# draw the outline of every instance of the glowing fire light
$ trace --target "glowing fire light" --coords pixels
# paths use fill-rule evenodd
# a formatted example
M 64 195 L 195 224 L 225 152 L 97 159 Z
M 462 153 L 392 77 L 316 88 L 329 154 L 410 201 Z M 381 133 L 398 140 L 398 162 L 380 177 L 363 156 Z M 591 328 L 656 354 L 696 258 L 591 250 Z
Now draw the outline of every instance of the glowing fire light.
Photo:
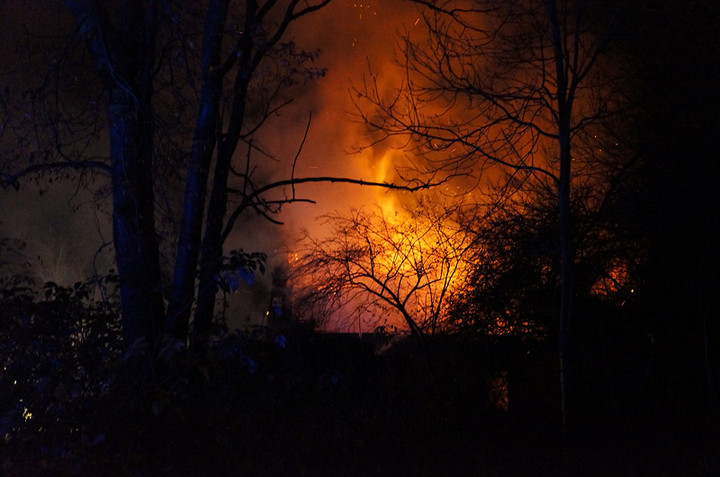
M 305 285 L 320 294 L 337 301 L 330 321 L 326 326 L 330 329 L 344 329 L 362 319 L 368 329 L 381 325 L 403 330 L 407 329 L 407 314 L 418 325 L 429 330 L 442 325 L 447 297 L 451 295 L 463 281 L 470 267 L 464 256 L 471 243 L 470 235 L 456 224 L 454 215 L 457 209 L 447 205 L 440 205 L 426 198 L 411 197 L 416 203 L 412 207 L 390 194 L 385 194 L 374 210 L 367 207 L 347 215 L 333 215 L 327 220 L 331 228 L 327 239 L 315 241 L 300 260 L 301 277 L 310 281 Z M 382 175 L 384 170 L 382 160 L 376 173 Z
M 617 259 L 611 262 L 605 275 L 595 282 L 591 289 L 591 293 L 598 296 L 602 296 L 609 298 L 619 293 L 624 290 L 634 293 L 636 291 L 632 288 L 629 288 L 630 284 L 630 274 L 628 264 L 621 260 Z M 622 300 L 621 305 L 626 304 Z
M 353 8 L 358 9 L 358 17 L 361 21 L 363 18 L 363 12 L 367 12 L 375 16 L 377 13 L 374 6 L 369 3 L 353 3 Z

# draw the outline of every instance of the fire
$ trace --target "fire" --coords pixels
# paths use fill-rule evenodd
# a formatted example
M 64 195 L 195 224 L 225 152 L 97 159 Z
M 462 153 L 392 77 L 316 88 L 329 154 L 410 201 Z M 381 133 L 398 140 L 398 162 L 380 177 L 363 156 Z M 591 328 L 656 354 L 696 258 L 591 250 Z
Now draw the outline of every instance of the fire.
M 313 292 L 333 301 L 335 309 L 328 327 L 332 329 L 345 329 L 361 320 L 365 329 L 373 329 L 378 326 L 392 326 L 399 329 L 407 329 L 406 321 L 409 317 L 420 327 L 431 331 L 442 325 L 447 299 L 463 281 L 471 266 L 466 259 L 466 252 L 470 249 L 472 238 L 458 223 L 457 205 L 444 203 L 432 197 L 418 196 L 399 197 L 385 193 L 375 206 L 356 209 L 348 214 L 339 213 L 328 218 L 328 237 L 322 240 L 311 239 L 309 248 L 304 250 L 298 263 L 298 276 L 309 281 L 307 285 Z M 385 167 L 392 153 L 378 162 L 375 177 L 379 179 L 389 170 Z
M 364 262 L 356 264 L 370 267 L 395 294 L 412 295 L 406 302 L 408 310 L 421 323 L 427 316 L 440 314 L 449 288 L 454 287 L 464 269 L 461 256 L 468 244 L 460 230 L 448 216 L 439 220 L 443 203 L 426 197 L 419 200 L 419 195 L 378 188 L 359 187 L 338 192 L 331 190 L 322 194 L 323 201 L 309 213 L 318 217 L 311 225 L 306 221 L 308 214 L 293 211 L 307 238 L 305 244 L 300 245 L 300 258 L 289 263 L 302 285 L 335 298 L 340 296 L 328 282 L 329 266 L 318 266 L 315 276 L 303 269 L 308 250 L 303 249 L 310 241 L 315 243 L 311 253 L 325 253 L 327 259 L 342 258 L 340 251 L 355 252 L 365 246 Z M 323 79 L 325 86 L 319 93 L 326 103 L 338 105 L 337 110 L 354 111 L 355 103 L 347 93 L 347 79 L 351 78 L 354 86 L 362 87 L 360 78 L 367 73 L 368 63 L 373 71 L 382 72 L 377 78 L 377 86 L 382 97 L 394 95 L 405 78 L 405 70 L 394 63 L 394 41 L 389 41 L 389 35 L 404 24 L 410 29 L 418 23 L 417 11 L 401 5 L 370 0 L 356 0 L 335 4 L 339 9 L 327 10 L 323 25 L 333 25 L 334 32 L 323 52 L 323 57 L 330 62 L 328 78 Z M 347 168 L 338 174 L 380 183 L 404 183 L 396 169 L 408 165 L 407 137 L 401 137 L 373 145 L 375 138 L 367 136 L 368 131 L 327 108 L 313 117 L 315 128 L 325 130 L 324 138 L 335 137 L 336 141 L 322 144 L 325 157 L 333 156 L 333 151 L 362 150 L 348 161 L 336 161 L 334 166 Z M 402 327 L 403 319 L 388 307 L 360 311 L 372 330 L 371 319 Z M 353 306 L 363 307 L 367 300 L 363 297 L 336 315 L 346 328 L 357 315 L 351 315 Z M 328 35 L 325 26 L 302 31 L 311 40 Z M 352 223 L 354 213 L 359 211 L 368 216 L 363 219 L 368 226 L 364 231 Z M 445 199 L 448 191 L 439 191 Z M 371 237 L 362 238 L 360 232 Z M 321 164 L 324 171 L 328 164 Z M 346 48 L 352 42 L 353 49 Z
M 288 252 L 288 264 L 291 268 L 292 267 L 298 262 L 299 258 L 299 254 L 296 252 Z
M 402 152 L 393 149 L 389 149 L 381 155 L 379 159 L 375 160 L 373 165 L 369 166 L 373 174 L 373 181 L 378 182 L 393 182 L 396 175 L 394 171 L 395 165 L 399 162 L 398 159 Z M 397 217 L 399 208 L 398 199 L 398 193 L 394 191 L 379 191 L 376 197 L 376 201 L 381 208 L 383 215 L 387 218 Z
M 602 277 L 592 286 L 591 293 L 608 298 L 615 296 L 620 292 L 629 289 L 629 293 L 634 293 L 635 289 L 629 288 L 631 283 L 629 267 L 624 261 L 617 259 L 611 262 L 605 275 Z
M 363 188 L 342 200 L 347 204 L 364 198 L 360 205 L 328 214 L 314 227 L 313 234 L 306 239 L 298 260 L 292 263 L 299 287 L 309 290 L 311 295 L 324 296 L 333 309 L 325 328 L 335 330 L 374 329 L 378 326 L 388 326 L 407 331 L 406 314 L 426 330 L 436 329 L 445 317 L 446 300 L 464 280 L 471 267 L 466 258 L 472 238 L 459 222 L 460 212 L 465 195 L 454 197 L 446 189 L 412 193 L 378 188 Z M 369 147 L 355 157 L 361 178 L 380 183 L 403 183 L 396 169 L 405 165 L 405 153 L 402 149 Z

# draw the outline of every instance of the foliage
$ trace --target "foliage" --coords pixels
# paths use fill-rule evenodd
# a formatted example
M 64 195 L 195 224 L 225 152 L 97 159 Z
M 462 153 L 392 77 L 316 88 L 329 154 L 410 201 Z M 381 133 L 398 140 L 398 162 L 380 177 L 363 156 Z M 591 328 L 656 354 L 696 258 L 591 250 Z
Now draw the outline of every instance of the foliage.
M 409 426 L 427 436 L 434 427 L 432 418 L 413 423 L 416 412 L 444 413 L 442 406 L 434 410 L 424 398 L 423 378 L 413 381 L 407 373 L 399 382 L 383 370 L 385 358 L 374 353 L 373 341 L 364 343 L 352 336 L 329 336 L 298 329 L 281 336 L 260 328 L 244 334 L 224 331 L 216 335 L 202 362 L 168 339 L 150 360 L 146 344 L 134 343 L 123 353 L 115 293 L 110 293 L 105 301 L 92 300 L 99 283 L 79 283 L 69 288 L 48 282 L 42 294 L 21 288 L 3 290 L 0 353 L 3 369 L 0 385 L 2 392 L 3 469 L 11 475 L 54 473 L 128 475 L 138 471 L 193 474 L 193 469 L 206 469 L 232 461 L 236 468 L 258 473 L 270 466 L 272 455 L 285 454 L 284 468 L 297 469 L 300 464 L 323 469 L 328 463 L 310 457 L 320 448 L 339 457 L 348 445 L 370 458 L 379 449 L 370 438 L 393 419 L 393 426 Z M 413 359 L 406 362 L 402 351 L 389 361 L 413 370 Z M 107 276 L 99 284 L 112 290 L 115 276 Z M 439 406 L 442 392 L 431 400 Z M 349 465 L 363 465 L 360 459 Z M 412 407 L 402 402 L 410 398 Z
M 607 137 L 574 150 L 593 165 L 583 169 L 571 195 L 574 317 L 571 371 L 578 424 L 571 439 L 557 440 L 559 395 L 553 343 L 534 339 L 558 336 L 557 305 L 559 295 L 557 191 L 551 182 L 536 181 L 537 188 L 514 187 L 538 176 L 509 173 L 510 197 L 501 190 L 498 213 L 443 232 L 455 215 L 423 216 L 424 208 L 399 221 L 384 213 L 333 217 L 340 233 L 317 245 L 311 262 L 323 288 L 319 298 L 332 300 L 354 286 L 379 300 L 366 302 L 384 314 L 392 307 L 422 329 L 442 328 L 463 331 L 453 336 L 435 334 L 427 342 L 435 374 L 426 373 L 416 347 L 387 324 L 362 337 L 260 329 L 241 334 L 216 326 L 201 359 L 178 338 L 123 342 L 114 274 L 68 287 L 48 282 L 39 293 L 22 276 L 3 281 L 0 293 L 0 422 L 3 471 L 13 475 L 51 474 L 96 475 L 202 475 L 224 473 L 251 475 L 527 475 L 541 468 L 552 474 L 575 475 L 586 472 L 590 461 L 609 474 L 660 473 L 670 468 L 689 475 L 716 472 L 719 439 L 709 415 L 718 410 L 714 388 L 717 374 L 717 211 L 707 208 L 718 191 L 712 111 L 718 100 L 703 87 L 716 81 L 717 62 L 705 66 L 693 55 L 717 54 L 716 35 L 701 36 L 706 47 L 689 54 L 686 43 L 664 34 L 664 30 L 653 36 L 663 46 L 646 64 L 647 101 L 636 126 L 647 139 L 636 147 L 644 157 L 640 168 L 606 151 Z M 211 283 L 231 292 L 264 268 L 266 256 L 235 250 L 222 260 Z M 470 262 L 466 280 L 449 287 L 449 263 Z M 687 31 L 717 23 L 717 8 L 705 5 L 707 14 L 694 18 Z M 577 124 L 576 137 L 596 139 L 585 126 L 605 120 L 604 111 Z M 677 73 L 692 67 L 677 98 L 666 98 Z M 517 168 L 537 171 L 527 150 L 516 150 Z M 666 467 L 671 455 L 685 451 L 679 440 L 693 452 Z M 22 245 L 2 238 L 0 252 Z M 502 122 L 521 119 L 506 108 Z M 278 205 L 271 201 L 257 204 L 261 211 Z M 441 153 L 443 148 L 430 140 L 428 149 Z M 496 136 L 497 145 L 507 146 L 507 137 Z M 430 14 L 422 20 L 443 27 Z M 534 137 L 530 124 L 521 124 L 527 135 Z M 451 291 L 449 320 L 443 321 Z M 427 292 L 430 300 L 417 299 L 418 292 Z M 458 50 L 431 49 L 434 55 Z M 505 99 L 519 100 L 516 89 Z
M 475 235 L 470 270 L 458 292 L 453 295 L 449 308 L 451 328 L 458 331 L 494 335 L 507 334 L 553 340 L 559 330 L 556 315 L 560 293 L 557 232 L 558 222 L 554 198 L 548 189 L 528 187 L 511 198 L 495 198 L 504 205 L 487 216 L 467 224 Z M 574 276 L 579 322 L 575 326 L 583 328 L 584 305 L 590 300 L 604 301 L 615 308 L 631 304 L 635 291 L 643 285 L 639 272 L 644 259 L 644 242 L 630 233 L 631 227 L 624 224 L 623 204 L 627 192 L 621 187 L 605 189 L 606 195 L 599 201 L 595 198 L 603 189 L 599 183 L 590 187 L 594 195 L 590 195 L 587 187 L 578 187 L 571 206 L 574 219 L 573 240 L 577 245 Z
M 427 339 L 436 375 L 429 375 L 417 355 L 422 352 L 416 343 L 386 328 L 365 336 L 317 333 L 297 328 L 281 334 L 260 327 L 243 333 L 217 329 L 202 361 L 169 338 L 154 353 L 143 343 L 133 343 L 128 351 L 121 352 L 116 296 L 109 292 L 106 301 L 93 299 L 97 282 L 64 287 L 48 283 L 42 294 L 19 288 L 3 290 L 0 312 L 3 328 L 0 342 L 3 440 L 0 455 L 5 475 L 208 475 L 295 475 L 305 473 L 316 475 L 396 475 L 410 470 L 412 475 L 465 474 L 480 471 L 491 474 L 513 469 L 526 474 L 538 465 L 558 470 L 564 467 L 552 423 L 557 419 L 557 390 L 550 384 L 555 371 L 552 348 L 505 337 L 488 338 L 438 334 Z M 608 413 L 606 407 L 592 407 L 606 419 L 622 417 L 641 404 L 622 399 L 630 393 L 620 387 L 603 389 L 616 391 L 614 403 L 629 407 Z M 587 440 L 598 460 L 602 457 L 595 440 Z M 113 276 L 100 281 L 112 292 Z M 626 440 L 606 442 L 625 450 Z M 672 451 L 680 455 L 675 432 Z M 613 367 L 613 378 L 622 375 Z
M 219 286 L 225 293 L 234 292 L 240 287 L 241 280 L 246 282 L 248 286 L 252 286 L 256 271 L 264 275 L 266 268 L 267 254 L 259 252 L 248 253 L 240 249 L 230 250 L 230 256 L 225 258 L 218 281 Z
M 117 313 L 118 298 L 114 291 L 116 276 L 112 274 L 99 278 L 93 283 L 77 283 L 71 287 L 64 287 L 51 282 L 45 284 L 42 296 L 28 287 L 4 288 L 0 300 L 0 363 L 2 370 L 0 385 L 1 432 L 6 445 L 18 452 L 29 446 L 44 455 L 55 458 L 73 454 L 81 445 L 101 443 L 105 436 L 104 431 L 95 426 L 94 420 L 99 411 L 99 400 L 108 394 L 113 383 L 110 367 L 119 357 L 121 348 L 120 325 Z M 99 300 L 95 294 L 99 289 L 108 293 L 104 300 Z
M 576 311 L 574 273 L 577 245 L 574 240 L 571 204 L 579 179 L 586 180 L 599 170 L 597 156 L 584 154 L 600 130 L 602 136 L 613 137 L 613 129 L 606 127 L 610 118 L 618 114 L 624 102 L 622 70 L 615 68 L 611 45 L 621 33 L 625 15 L 623 2 L 585 0 L 566 2 L 551 0 L 477 1 L 464 5 L 444 1 L 416 0 L 420 15 L 418 20 L 427 34 L 405 33 L 400 44 L 399 62 L 404 69 L 403 82 L 388 95 L 379 86 L 375 75 L 358 90 L 360 115 L 379 142 L 394 138 L 404 138 L 404 148 L 423 159 L 433 173 L 480 176 L 479 183 L 488 184 L 488 171 L 502 171 L 509 179 L 506 186 L 510 193 L 527 185 L 549 189 L 556 205 L 559 296 L 557 336 L 560 361 L 572 361 L 574 317 Z M 571 393 L 571 380 L 564 374 L 570 366 L 560 365 L 562 395 Z M 506 317 L 502 314 L 491 319 L 503 321 Z M 568 423 L 564 408 L 562 426 Z M 571 400 L 562 398 L 563 406 Z
M 330 4 L 330 0 L 274 2 L 215 0 L 196 5 L 191 2 L 158 3 L 64 0 L 58 10 L 62 18 L 52 25 L 50 37 L 26 32 L 23 43 L 12 44 L 1 67 L 8 84 L 0 85 L 0 151 L 0 187 L 18 187 L 25 177 L 54 178 L 44 173 L 79 171 L 80 186 L 92 187 L 99 197 L 111 197 L 115 262 L 120 278 L 123 330 L 129 344 L 141 338 L 157 347 L 165 332 L 179 340 L 204 341 L 212 324 L 218 290 L 234 288 L 251 277 L 242 266 L 229 274 L 222 268 L 225 242 L 243 215 L 252 210 L 273 223 L 284 204 L 313 201 L 295 190 L 300 183 L 338 182 L 412 191 L 429 187 L 429 181 L 403 180 L 398 184 L 332 176 L 297 177 L 296 166 L 311 126 L 311 113 L 294 157 L 282 158 L 287 140 L 279 141 L 264 132 L 301 90 L 325 75 L 325 69 L 317 63 L 319 50 L 306 50 L 288 37 L 299 22 Z M 284 164 L 285 176 L 275 174 L 278 163 Z M 17 16 L 21 10 L 9 6 L 8 12 Z M 106 174 L 91 177 L 89 170 Z M 45 28 L 44 16 L 37 18 Z M 97 153 L 109 149 L 109 156 Z M 193 313 L 193 333 L 189 325 Z
M 32 284 L 29 275 L 31 271 L 31 264 L 25 254 L 25 249 L 26 245 L 24 241 L 16 238 L 0 235 L 0 288 L 6 288 Z
M 472 257 L 472 267 L 449 305 L 449 319 L 450 327 L 460 332 L 474 334 L 528 336 L 543 339 L 557 335 L 557 321 L 555 317 L 559 295 L 557 240 L 557 219 L 553 208 L 529 206 L 522 211 L 514 210 L 506 203 L 506 208 L 482 222 L 471 225 L 477 237 Z

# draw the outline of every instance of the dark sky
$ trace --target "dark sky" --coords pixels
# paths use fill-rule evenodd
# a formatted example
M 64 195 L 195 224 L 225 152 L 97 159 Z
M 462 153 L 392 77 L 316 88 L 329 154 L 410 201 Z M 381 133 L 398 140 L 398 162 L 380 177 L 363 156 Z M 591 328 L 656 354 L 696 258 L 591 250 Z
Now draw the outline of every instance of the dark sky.
M 0 234 L 26 242 L 26 249 L 9 254 L 7 259 L 16 263 L 27 262 L 34 266 L 36 277 L 42 281 L 52 280 L 61 283 L 71 283 L 89 276 L 92 272 L 92 261 L 95 252 L 100 245 L 112 237 L 107 216 L 90 203 L 92 196 L 82 191 L 78 193 L 73 185 L 62 181 L 50 187 L 44 187 L 47 191 L 39 196 L 37 181 L 27 180 L 22 183 L 20 191 L 0 189 Z M 35 41 L 53 43 L 67 32 L 72 19 L 63 4 L 56 0 L 36 0 L 29 2 L 18 0 L 1 0 L 0 5 L 0 56 L 4 60 L 0 68 L 0 85 L 16 85 L 18 89 L 37 80 L 37 72 L 25 70 L 16 56 L 25 53 L 28 31 L 36 36 Z M 100 271 L 104 271 L 111 266 L 110 257 L 100 255 L 98 264 Z M 13 140 L 9 133 L 2 140 Z

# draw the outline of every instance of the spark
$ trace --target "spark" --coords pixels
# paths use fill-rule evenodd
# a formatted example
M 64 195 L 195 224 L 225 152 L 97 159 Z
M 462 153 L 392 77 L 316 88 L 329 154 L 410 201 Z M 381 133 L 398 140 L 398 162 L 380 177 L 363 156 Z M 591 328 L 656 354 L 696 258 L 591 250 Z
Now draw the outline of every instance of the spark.
M 367 3 L 353 3 L 353 8 L 358 9 L 358 19 L 361 20 L 363 19 L 363 14 L 370 14 L 377 17 L 377 11 L 371 4 Z

